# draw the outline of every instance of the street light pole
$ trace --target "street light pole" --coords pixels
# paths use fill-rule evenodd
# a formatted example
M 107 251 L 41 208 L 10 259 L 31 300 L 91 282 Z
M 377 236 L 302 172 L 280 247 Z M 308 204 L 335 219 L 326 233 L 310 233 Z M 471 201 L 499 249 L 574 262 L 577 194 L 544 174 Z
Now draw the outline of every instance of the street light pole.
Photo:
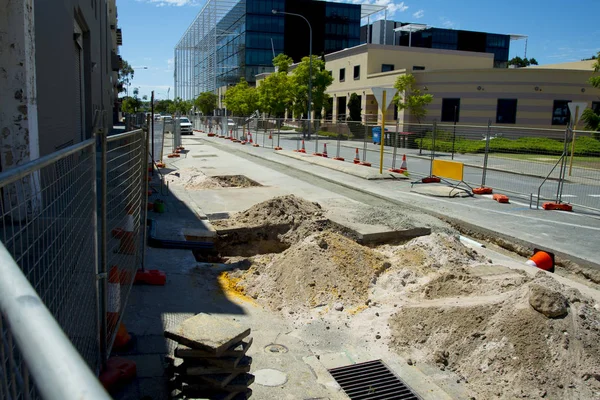
M 311 138 L 312 124 L 312 28 L 310 23 L 307 18 L 300 14 L 279 11 L 273 8 L 272 13 L 275 14 L 280 14 L 296 16 L 301 18 L 305 20 L 308 25 L 309 29 L 309 73 L 308 96 L 308 118 L 309 122 L 308 135 L 308 140 L 312 139 Z

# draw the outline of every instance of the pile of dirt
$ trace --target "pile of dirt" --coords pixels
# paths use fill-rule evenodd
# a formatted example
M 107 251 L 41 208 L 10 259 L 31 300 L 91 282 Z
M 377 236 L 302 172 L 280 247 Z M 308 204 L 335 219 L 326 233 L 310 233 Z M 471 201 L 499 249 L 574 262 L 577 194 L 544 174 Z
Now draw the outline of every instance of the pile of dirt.
M 164 176 L 164 180 L 170 184 L 170 185 L 181 186 L 188 190 L 212 189 L 224 187 L 219 181 L 218 181 L 206 175 L 201 171 L 193 167 L 191 168 L 185 168 L 174 171 Z
M 375 251 L 341 235 L 333 232 L 320 232 L 309 236 L 273 258 L 267 263 L 253 263 L 248 270 L 229 273 L 233 278 L 237 278 L 237 289 L 273 309 L 297 312 L 320 306 L 351 309 L 364 305 L 368 299 L 369 289 L 381 273 L 391 266 L 386 259 Z
M 475 251 L 463 245 L 457 236 L 441 232 L 436 232 L 429 235 L 416 238 L 400 246 L 391 246 L 387 245 L 381 246 L 378 250 L 390 258 L 391 263 L 402 268 L 407 268 L 424 275 L 444 269 L 456 269 L 457 267 L 466 266 L 476 263 L 483 263 L 487 261 L 486 259 Z
M 218 226 L 251 226 L 288 224 L 292 226 L 297 225 L 308 220 L 323 219 L 323 212 L 321 206 L 317 203 L 309 202 L 293 195 L 278 196 L 271 199 L 257 204 L 244 211 L 234 214 L 230 219 L 213 221 L 213 225 Z
M 591 299 L 587 299 L 574 289 L 567 289 L 541 271 L 531 282 L 506 293 L 473 299 L 467 297 L 460 301 L 447 302 L 444 298 L 425 301 L 403 307 L 389 320 L 392 338 L 389 344 L 392 348 L 415 362 L 435 363 L 440 369 L 450 369 L 460 376 L 475 398 L 596 398 L 600 392 L 600 345 L 598 338 L 600 331 L 600 313 Z M 539 302 L 540 288 L 551 294 L 552 302 Z M 547 305 L 552 306 L 555 318 L 546 317 Z
M 367 208 L 361 207 L 357 209 L 354 219 L 357 222 L 375 225 L 383 225 L 395 230 L 400 230 L 409 229 L 417 227 L 421 227 L 430 228 L 432 232 L 440 232 L 448 234 L 455 234 L 458 232 L 444 221 L 432 216 L 421 212 L 417 213 L 411 210 L 405 209 L 398 206 L 388 206 L 386 207 L 371 207 Z

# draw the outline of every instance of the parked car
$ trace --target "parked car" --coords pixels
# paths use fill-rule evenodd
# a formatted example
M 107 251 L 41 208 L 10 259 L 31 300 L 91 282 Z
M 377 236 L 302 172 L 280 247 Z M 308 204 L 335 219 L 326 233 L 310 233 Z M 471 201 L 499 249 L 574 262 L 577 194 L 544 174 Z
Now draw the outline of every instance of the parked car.
M 192 135 L 193 133 L 192 123 L 190 121 L 187 117 L 180 117 L 179 120 L 180 130 L 182 135 L 188 134 Z
M 161 115 L 159 114 L 155 114 L 154 117 L 155 121 L 160 121 L 161 119 Z
M 173 121 L 172 117 L 168 115 L 164 115 L 166 116 L 162 116 L 162 119 L 165 124 L 168 123 L 172 123 Z

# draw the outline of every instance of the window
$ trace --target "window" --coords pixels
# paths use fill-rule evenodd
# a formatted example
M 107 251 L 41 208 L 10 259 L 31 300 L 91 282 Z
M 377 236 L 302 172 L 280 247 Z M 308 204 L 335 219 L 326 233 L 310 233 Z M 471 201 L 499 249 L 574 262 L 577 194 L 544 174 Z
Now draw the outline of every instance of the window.
M 425 66 L 414 66 L 412 67 L 413 71 L 420 71 L 425 70 Z
M 497 110 L 496 123 L 512 124 L 516 124 L 517 99 L 498 99 L 497 106 Z
M 393 71 L 394 69 L 394 65 L 392 64 L 382 64 L 381 71 L 382 72 L 386 72 Z
M 441 122 L 459 122 L 460 104 L 460 98 L 443 98 L 442 101 L 442 105 Z
M 598 101 L 593 101 L 592 104 L 591 109 L 593 110 L 595 114 L 600 115 L 600 102 Z
M 339 78 L 340 82 L 346 81 L 345 80 L 345 68 L 341 68 L 339 72 Z
M 359 66 L 354 66 L 354 79 L 356 80 L 360 79 L 360 66 L 358 65 Z
M 571 100 L 555 100 L 553 104 L 552 119 L 552 125 L 567 125 L 570 119 L 570 113 L 568 108 L 568 104 Z

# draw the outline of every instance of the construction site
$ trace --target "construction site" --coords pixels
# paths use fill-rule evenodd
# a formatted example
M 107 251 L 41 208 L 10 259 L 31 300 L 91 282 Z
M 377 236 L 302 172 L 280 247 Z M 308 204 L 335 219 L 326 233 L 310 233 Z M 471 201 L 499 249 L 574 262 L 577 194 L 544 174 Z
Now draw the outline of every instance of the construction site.
M 167 277 L 164 286 L 133 286 L 123 321 L 134 340 L 118 355 L 135 361 L 138 378 L 115 395 L 117 399 L 158 398 L 357 399 L 509 399 L 521 398 L 600 399 L 600 299 L 598 270 L 557 255 L 549 265 L 515 236 L 488 233 L 502 225 L 481 231 L 453 216 L 452 206 L 442 203 L 429 211 L 416 200 L 427 197 L 413 192 L 414 202 L 388 200 L 352 183 L 362 179 L 348 175 L 345 184 L 335 183 L 337 170 L 321 175 L 304 161 L 292 161 L 280 152 L 256 153 L 257 149 L 198 131 L 178 144 L 168 132 L 164 138 L 164 162 L 154 169 L 149 202 L 165 205 L 159 212 L 147 212 L 153 224 L 148 237 L 148 268 L 162 270 Z M 218 354 L 228 355 L 222 363 L 214 361 Z M 456 197 L 455 202 L 472 201 Z

